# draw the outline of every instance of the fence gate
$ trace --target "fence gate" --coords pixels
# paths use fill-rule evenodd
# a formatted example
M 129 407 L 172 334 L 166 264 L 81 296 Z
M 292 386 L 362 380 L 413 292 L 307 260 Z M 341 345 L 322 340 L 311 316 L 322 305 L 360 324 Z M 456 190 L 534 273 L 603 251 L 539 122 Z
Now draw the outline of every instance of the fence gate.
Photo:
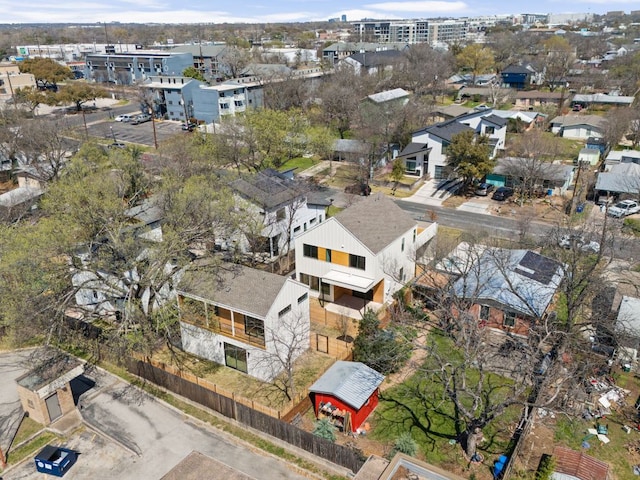
M 316 333 L 316 350 L 322 353 L 328 353 L 329 349 L 328 344 L 328 336 Z

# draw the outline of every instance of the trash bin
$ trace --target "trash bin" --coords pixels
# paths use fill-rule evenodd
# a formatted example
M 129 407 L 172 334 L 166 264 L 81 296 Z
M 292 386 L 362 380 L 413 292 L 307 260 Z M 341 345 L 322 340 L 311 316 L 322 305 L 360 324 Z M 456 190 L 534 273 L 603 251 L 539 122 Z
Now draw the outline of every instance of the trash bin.
M 547 192 L 547 196 L 552 196 L 553 192 L 553 190 L 552 189 L 548 189 Z
M 577 213 L 582 213 L 584 209 L 585 205 L 584 203 L 581 203 L 577 205 L 576 210 Z
M 624 364 L 623 367 L 623 371 L 626 372 L 630 372 L 631 370 L 631 365 L 629 364 Z

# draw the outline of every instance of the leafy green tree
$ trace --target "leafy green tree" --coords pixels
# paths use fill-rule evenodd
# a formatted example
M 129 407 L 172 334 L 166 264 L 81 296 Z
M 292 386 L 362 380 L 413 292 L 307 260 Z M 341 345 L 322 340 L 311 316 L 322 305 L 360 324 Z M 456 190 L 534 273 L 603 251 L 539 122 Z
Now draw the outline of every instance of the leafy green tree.
M 203 82 L 207 82 L 203 74 L 193 66 L 189 66 L 182 72 L 182 76 L 192 78 Z
M 472 73 L 472 85 L 475 85 L 477 75 L 483 74 L 491 71 L 495 64 L 493 53 L 491 49 L 480 44 L 474 43 L 463 48 L 455 57 L 459 67 Z
M 18 103 L 24 105 L 33 113 L 40 104 L 46 103 L 48 97 L 46 93 L 40 90 L 36 87 L 23 87 L 15 90 L 14 96 L 14 100 Z
M 45 102 L 54 105 L 60 105 L 71 104 L 75 106 L 76 111 L 80 112 L 83 106 L 86 102 L 94 100 L 98 98 L 104 98 L 108 96 L 108 92 L 102 88 L 82 81 L 70 82 L 63 86 L 54 94 L 49 95 Z
M 326 418 L 322 418 L 315 422 L 313 431 L 312 433 L 317 436 L 331 442 L 336 442 L 336 427 Z
M 19 66 L 21 73 L 30 73 L 34 75 L 38 87 L 43 89 L 49 87 L 56 87 L 59 82 L 73 78 L 73 74 L 69 68 L 60 64 L 49 58 L 36 57 L 32 59 L 27 59 L 21 62 Z
M 459 133 L 453 136 L 451 143 L 447 149 L 447 164 L 453 168 L 454 172 L 463 178 L 465 187 L 470 186 L 474 179 L 480 179 L 492 172 L 496 161 L 490 158 L 490 151 L 489 138 L 486 136 L 476 136 L 474 131 L 468 130 Z
M 411 344 L 405 340 L 398 329 L 381 329 L 377 314 L 369 308 L 364 314 L 360 322 L 358 335 L 354 341 L 353 357 L 355 361 L 364 363 L 375 370 L 385 375 L 397 371 L 409 358 L 411 351 Z

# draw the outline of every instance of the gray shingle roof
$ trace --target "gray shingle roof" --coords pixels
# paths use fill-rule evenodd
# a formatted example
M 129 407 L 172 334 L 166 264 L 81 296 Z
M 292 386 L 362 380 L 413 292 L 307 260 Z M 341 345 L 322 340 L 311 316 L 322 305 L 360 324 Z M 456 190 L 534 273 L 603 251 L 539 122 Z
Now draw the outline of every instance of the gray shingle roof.
M 453 286 L 454 293 L 461 298 L 470 298 L 478 300 L 491 300 L 512 310 L 529 316 L 538 317 L 542 316 L 551 302 L 564 274 L 560 263 L 534 252 L 526 250 L 515 250 L 487 248 L 473 265 L 470 272 L 458 279 Z
M 227 263 L 217 266 L 208 261 L 194 262 L 193 267 L 185 272 L 177 288 L 178 293 L 209 301 L 214 304 L 227 307 L 245 313 L 264 318 L 287 280 L 287 277 L 235 264 Z
M 375 67 L 381 65 L 388 65 L 394 63 L 403 58 L 403 52 L 396 50 L 386 50 L 374 52 L 356 53 L 350 56 L 351 58 L 359 63 L 366 68 L 371 67 Z
M 334 218 L 366 246 L 372 253 L 377 254 L 392 242 L 415 226 L 415 220 L 392 200 L 381 194 L 374 194 L 358 202 L 339 213 Z
M 609 172 L 600 172 L 596 179 L 595 189 L 610 192 L 637 194 L 640 190 L 640 165 L 633 163 L 622 163 L 611 165 Z
M 468 126 L 462 123 L 459 123 L 459 118 L 450 121 L 434 125 L 425 129 L 425 131 L 432 135 L 436 136 L 446 141 L 451 142 L 453 136 L 464 131 L 470 131 L 475 132 L 475 130 Z
M 292 180 L 287 179 L 272 170 L 268 169 L 253 175 L 240 178 L 230 183 L 230 187 L 250 201 L 265 208 L 270 209 L 290 202 L 299 197 L 303 194 L 304 190 L 301 185 Z
M 583 125 L 588 125 L 600 128 L 604 127 L 606 123 L 606 119 L 603 117 L 595 115 L 566 115 L 562 116 L 558 116 L 551 120 L 551 124 L 559 124 L 565 127 Z
M 380 385 L 384 380 L 385 376 L 364 364 L 359 362 L 337 361 L 309 388 L 310 392 L 327 394 L 332 395 L 356 409 L 361 408 L 371 395 Z
M 483 117 L 483 120 L 485 120 L 494 124 L 501 127 L 507 124 L 507 119 L 504 118 L 500 116 L 496 115 L 492 113 L 493 114 Z
M 423 143 L 417 143 L 411 142 L 413 143 L 408 144 L 401 152 L 399 155 L 404 157 L 405 156 L 414 154 L 423 151 L 427 149 L 428 145 Z

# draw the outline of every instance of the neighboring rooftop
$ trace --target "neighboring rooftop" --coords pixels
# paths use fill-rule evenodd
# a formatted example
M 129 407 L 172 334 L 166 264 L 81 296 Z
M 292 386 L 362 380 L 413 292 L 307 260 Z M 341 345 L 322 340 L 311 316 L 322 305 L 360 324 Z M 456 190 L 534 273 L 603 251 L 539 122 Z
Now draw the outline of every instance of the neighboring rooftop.
M 270 169 L 266 169 L 256 174 L 242 177 L 230 183 L 231 188 L 236 191 L 248 200 L 253 202 L 267 209 L 274 208 L 292 201 L 302 195 L 304 190 L 301 185 L 293 180 L 288 179 L 274 170 Z
M 537 317 L 542 316 L 553 299 L 555 293 L 564 275 L 561 264 L 530 250 L 516 250 L 492 248 L 477 249 L 477 256 L 469 257 L 469 246 L 463 243 L 456 248 L 450 257 L 455 258 L 460 265 L 459 257 L 471 259 L 460 264 L 466 265 L 461 272 L 460 278 L 454 283 L 453 290 L 460 297 L 472 297 L 478 300 L 491 300 L 525 315 Z
M 369 94 L 367 98 L 375 103 L 382 103 L 394 100 L 396 100 L 408 97 L 410 94 L 405 90 L 401 88 L 395 88 L 397 89 L 388 90 L 380 92 L 375 94 L 370 95 Z
M 343 401 L 355 409 L 361 408 L 383 381 L 385 376 L 360 362 L 336 361 L 309 389 L 310 392 L 332 395 L 337 398 Z
M 218 478 L 226 480 L 256 480 L 255 478 L 245 474 L 215 459 L 196 451 L 193 451 L 166 474 L 160 480 L 199 480 L 209 478 Z

